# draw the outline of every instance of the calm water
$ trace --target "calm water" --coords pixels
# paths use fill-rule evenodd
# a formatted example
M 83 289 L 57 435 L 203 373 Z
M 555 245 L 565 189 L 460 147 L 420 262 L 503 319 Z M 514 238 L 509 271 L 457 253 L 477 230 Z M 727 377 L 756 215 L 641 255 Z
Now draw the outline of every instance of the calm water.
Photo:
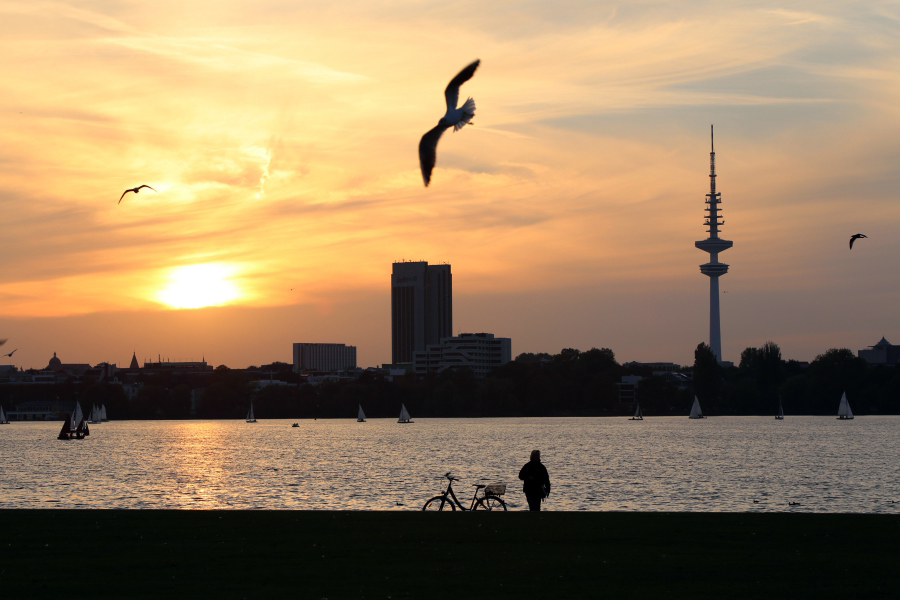
M 633 423 L 624 418 L 530 419 L 418 419 L 411 425 L 398 425 L 395 420 L 334 420 L 300 421 L 300 428 L 290 428 L 291 421 L 170 421 L 114 422 L 91 426 L 92 435 L 84 441 L 56 441 L 59 423 L 16 423 L 0 426 L 0 508 L 42 508 L 319 509 L 416 510 L 443 485 L 435 477 L 449 470 L 463 479 L 454 488 L 468 501 L 472 483 L 501 481 L 510 485 L 506 498 L 514 511 L 526 507 L 517 474 L 533 448 L 541 449 L 554 486 L 544 510 L 612 511 L 791 511 L 883 513 L 900 512 L 900 417 L 862 417 L 842 422 L 832 417 L 788 417 L 780 423 L 769 417 L 723 417 L 692 421 L 684 417 L 661 417 Z

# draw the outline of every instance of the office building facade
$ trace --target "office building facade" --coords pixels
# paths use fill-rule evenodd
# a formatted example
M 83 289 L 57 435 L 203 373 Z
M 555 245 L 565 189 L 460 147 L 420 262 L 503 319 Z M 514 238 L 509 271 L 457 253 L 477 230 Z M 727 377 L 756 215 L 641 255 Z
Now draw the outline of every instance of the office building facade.
M 392 364 L 412 363 L 414 352 L 425 350 L 428 345 L 440 343 L 441 339 L 452 336 L 452 277 L 450 264 L 429 265 L 426 261 L 393 263 L 391 279 L 392 341 Z
M 335 371 L 347 369 L 352 369 L 356 367 L 356 347 L 343 344 L 331 343 L 293 343 L 293 372 L 308 371 Z
M 491 333 L 463 333 L 458 336 L 445 338 L 438 344 L 429 345 L 424 351 L 413 352 L 413 362 L 414 372 L 419 375 L 451 369 L 469 368 L 478 379 L 483 379 L 497 368 L 511 361 L 511 338 L 497 338 Z

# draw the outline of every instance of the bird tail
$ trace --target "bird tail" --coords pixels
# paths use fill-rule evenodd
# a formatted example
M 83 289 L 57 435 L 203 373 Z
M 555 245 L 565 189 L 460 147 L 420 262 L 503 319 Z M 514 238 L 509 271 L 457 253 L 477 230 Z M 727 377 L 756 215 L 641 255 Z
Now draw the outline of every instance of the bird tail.
M 475 103 L 473 98 L 469 97 L 460 109 L 462 113 L 461 119 L 454 126 L 454 131 L 457 131 L 469 123 L 474 116 L 475 110 Z

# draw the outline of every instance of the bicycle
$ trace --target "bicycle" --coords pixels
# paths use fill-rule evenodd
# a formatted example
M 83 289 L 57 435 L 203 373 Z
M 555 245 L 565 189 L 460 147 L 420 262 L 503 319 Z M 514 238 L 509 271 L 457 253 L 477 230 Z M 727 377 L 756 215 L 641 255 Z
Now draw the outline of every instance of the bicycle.
M 485 510 L 489 511 L 496 510 L 507 511 L 506 503 L 499 497 L 506 492 L 506 484 L 472 484 L 476 488 L 469 508 L 464 507 L 457 498 L 452 489 L 453 482 L 460 480 L 449 472 L 437 479 L 448 479 L 448 487 L 443 493 L 428 500 L 423 507 L 422 511 L 454 511 L 458 509 L 464 511 Z M 478 497 L 478 491 L 484 489 L 482 496 Z

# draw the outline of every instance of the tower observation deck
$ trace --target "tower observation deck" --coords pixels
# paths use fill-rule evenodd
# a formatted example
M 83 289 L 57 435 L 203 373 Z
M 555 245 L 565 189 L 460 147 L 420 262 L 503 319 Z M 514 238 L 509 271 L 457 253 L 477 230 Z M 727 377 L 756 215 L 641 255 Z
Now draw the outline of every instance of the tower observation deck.
M 695 242 L 695 247 L 709 253 L 711 259 L 707 263 L 700 265 L 700 272 L 710 278 L 710 347 L 719 362 L 722 363 L 718 278 L 728 272 L 729 265 L 718 261 L 718 254 L 723 251 L 733 246 L 733 242 L 719 237 L 719 228 L 724 225 L 724 220 L 720 220 L 719 208 L 721 193 L 716 191 L 715 152 L 714 148 L 713 127 L 711 126 L 710 179 L 710 193 L 706 194 L 706 213 L 704 225 L 708 227 L 707 231 L 710 235 L 707 239 Z

